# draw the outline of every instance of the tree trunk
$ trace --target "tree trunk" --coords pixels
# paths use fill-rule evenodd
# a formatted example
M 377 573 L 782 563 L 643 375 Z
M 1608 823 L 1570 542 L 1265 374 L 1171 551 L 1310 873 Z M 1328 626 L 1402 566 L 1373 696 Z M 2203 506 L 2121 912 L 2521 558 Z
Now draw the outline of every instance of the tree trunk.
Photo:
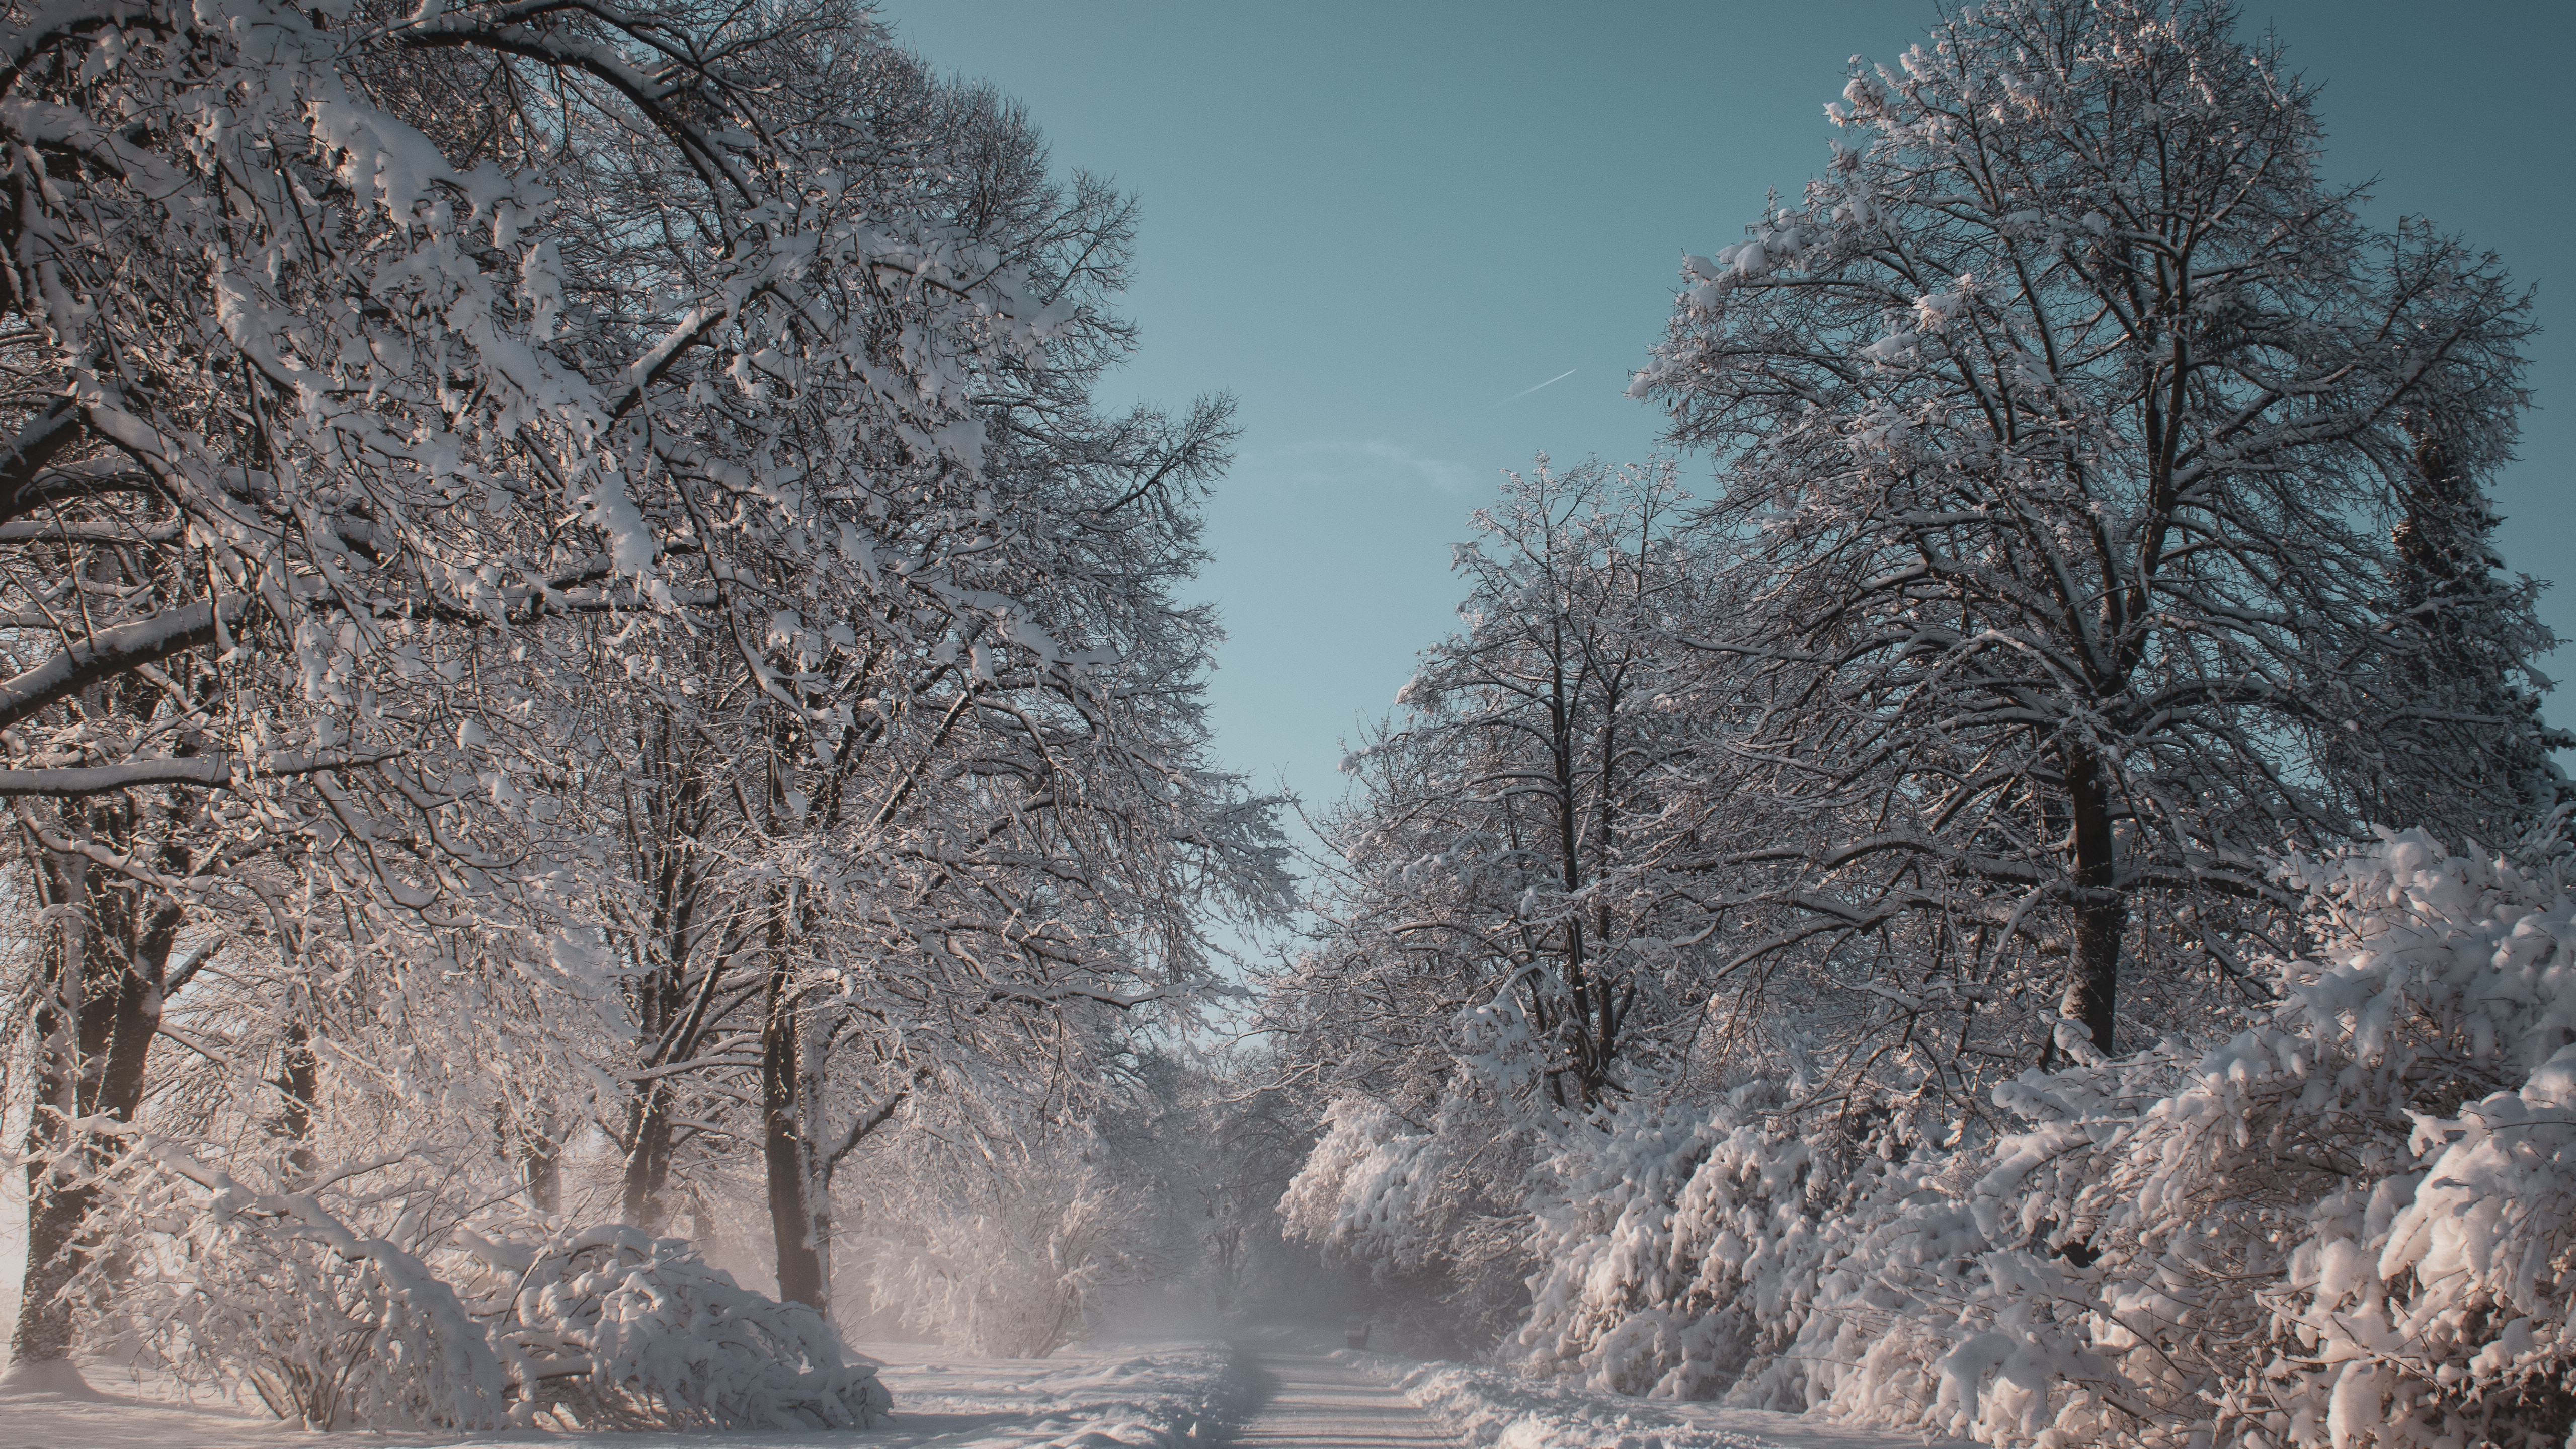
M 659 1233 L 664 1215 L 662 1199 L 672 1155 L 672 1134 L 669 1109 L 670 1089 L 661 1079 L 645 1083 L 631 1110 L 630 1143 L 624 1165 L 621 1205 L 622 1220 L 649 1233 Z
M 164 972 L 184 914 L 175 905 L 146 914 L 138 889 L 125 881 L 101 879 L 84 858 L 30 850 L 38 892 L 43 905 L 72 907 L 57 913 L 44 958 L 48 989 L 37 1004 L 34 1103 L 27 1134 L 28 1255 L 11 1358 L 21 1365 L 68 1359 L 76 1333 L 75 1305 L 62 1294 L 90 1261 L 84 1239 L 99 1198 L 82 1180 L 113 1157 L 117 1148 L 74 1127 L 75 1120 L 95 1116 L 132 1123 L 144 1090 L 148 1050 L 158 1028 Z M 117 825 L 122 814 L 113 806 L 93 809 Z
M 829 1313 L 829 1281 L 822 1232 L 828 1231 L 828 1217 L 817 1218 L 812 1190 L 812 1154 L 804 1132 L 806 1074 L 803 1061 L 803 1028 L 782 970 L 773 982 L 763 1039 L 763 1137 L 767 1187 L 776 1251 L 779 1296 Z
M 319 1058 L 313 1047 L 310 1027 L 300 1016 L 288 1022 L 279 1075 L 272 1083 L 281 1093 L 281 1110 L 275 1132 L 287 1142 L 287 1173 L 290 1186 L 298 1190 L 311 1179 L 316 1163 L 310 1140 L 318 1082 Z
M 2097 759 L 2087 750 L 2070 751 L 2067 768 L 2075 851 L 2076 944 L 2062 1014 L 2085 1025 L 2096 1048 L 2109 1055 L 2114 1051 L 2118 978 L 2127 917 L 2126 896 L 2118 889 L 2116 840 L 2113 828 L 2111 791 Z
M 12 1342 L 12 1360 L 19 1365 L 69 1358 L 73 1333 L 72 1306 L 60 1296 L 80 1267 L 74 1243 L 96 1197 L 93 1189 L 73 1186 L 72 1164 L 64 1160 L 71 1135 L 67 1120 L 78 1115 L 78 1054 L 73 1025 L 80 1015 L 80 972 L 54 965 L 55 987 L 40 1000 L 36 1017 L 35 1103 L 28 1130 L 27 1151 L 28 1231 L 20 1311 Z M 76 926 L 67 925 L 50 954 L 79 958 L 80 948 Z
M 556 1138 L 558 1128 L 555 1113 L 550 1108 L 536 1120 L 522 1126 L 520 1148 L 520 1177 L 528 1192 L 530 1206 L 538 1212 L 552 1214 L 560 1211 L 562 1170 L 560 1146 Z
M 833 1263 L 832 1246 L 834 1227 L 830 1178 L 837 1163 L 830 1160 L 829 1144 L 815 1141 L 816 1132 L 823 1129 L 826 1098 L 823 1079 L 828 1054 L 819 1042 L 802 1036 L 811 1026 L 799 1021 L 798 1115 L 801 1175 L 816 1297 L 804 1299 L 830 1317 L 832 1312 Z

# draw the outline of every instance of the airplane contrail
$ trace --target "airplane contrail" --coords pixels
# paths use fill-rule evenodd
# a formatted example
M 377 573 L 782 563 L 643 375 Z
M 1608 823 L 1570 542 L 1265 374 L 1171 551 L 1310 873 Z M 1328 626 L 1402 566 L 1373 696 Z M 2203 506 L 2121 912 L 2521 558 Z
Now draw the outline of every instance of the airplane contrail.
M 1527 396 L 1569 376 L 1579 369 L 1568 369 L 1567 371 L 1503 400 L 1494 405 L 1498 406 Z

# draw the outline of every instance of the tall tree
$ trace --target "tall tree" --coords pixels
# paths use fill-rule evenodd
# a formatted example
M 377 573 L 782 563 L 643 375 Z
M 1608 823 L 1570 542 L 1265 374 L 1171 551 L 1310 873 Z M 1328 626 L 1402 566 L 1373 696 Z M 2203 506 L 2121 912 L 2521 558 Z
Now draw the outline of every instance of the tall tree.
M 2409 418 L 2442 417 L 2446 465 L 2474 478 L 2506 458 L 2515 434 L 2529 305 L 2495 260 L 2412 219 L 2383 234 L 2363 224 L 2359 190 L 2324 183 L 2312 96 L 2270 45 L 2239 42 L 2232 5 L 2010 1 L 1952 14 L 1896 68 L 1854 72 L 1832 117 L 1858 137 L 1795 205 L 1769 208 L 1743 243 L 1694 259 L 1667 338 L 1631 390 L 1669 406 L 1673 440 L 1714 450 L 1720 481 L 1706 524 L 1755 605 L 1705 625 L 1698 645 L 1737 669 L 1763 710 L 1743 744 L 1744 780 L 1799 822 L 1775 848 L 1745 852 L 1746 892 L 1803 923 L 1744 945 L 1741 965 L 1794 946 L 1834 954 L 1828 975 L 1899 991 L 1965 1030 L 1996 979 L 2062 962 L 2062 1011 L 2104 1050 L 2123 1040 L 2124 991 L 2146 986 L 2144 1030 L 2198 1018 L 2200 996 L 2236 990 L 2227 902 L 2274 903 L 2264 852 L 2349 833 L 2365 796 L 2340 747 L 2377 718 L 2355 663 L 2380 657 L 2386 531 L 2417 471 Z M 1937 960 L 1944 981 L 1876 982 L 1884 959 Z M 1958 943 L 1948 952 L 1877 950 L 1899 929 Z
M 1455 566 L 1468 582 L 1461 633 L 1425 651 L 1386 726 L 1345 761 L 1361 792 L 1326 828 L 1346 873 L 1326 888 L 1321 946 L 1284 985 L 1337 1041 L 1361 1002 L 1396 977 L 1444 980 L 1456 1000 L 1418 1023 L 1387 1023 L 1442 1056 L 1461 1049 L 1446 1018 L 1470 1003 L 1490 1003 L 1513 1043 L 1514 1072 L 1548 1109 L 1581 1114 L 1609 1104 L 1671 1049 L 1673 938 L 1700 933 L 1708 917 L 1693 896 L 1709 843 L 1690 819 L 1669 814 L 1675 780 L 1691 773 L 1696 743 L 1676 696 L 1661 621 L 1697 612 L 1691 565 L 1671 537 L 1684 505 L 1668 466 L 1621 470 L 1590 463 L 1561 473 L 1542 458 L 1532 473 L 1511 475 L 1501 499 L 1474 515 L 1481 536 L 1455 549 Z M 1348 1068 L 1377 1054 L 1341 1051 Z
M 2541 720 L 2541 695 L 2550 685 L 2532 664 L 2558 642 L 2534 613 L 2539 583 L 2507 575 L 2492 538 L 2500 520 L 2480 479 L 2457 459 L 2440 426 L 2417 423 L 2413 466 L 2400 491 L 2401 515 L 2391 531 L 2390 597 L 2373 657 L 2355 663 L 2371 712 L 2368 728 L 2346 733 L 2343 766 L 2361 785 L 2361 804 L 2369 819 L 2398 827 L 2422 825 L 2449 844 L 2513 842 L 2548 818 L 2567 797 L 2566 779 L 2551 758 L 2552 750 L 2576 747 L 2576 737 Z
M 1331 853 L 1315 892 L 1312 944 L 1269 983 L 1263 1023 L 1275 1036 L 1279 1073 L 1331 1120 L 1307 1172 L 1282 1204 L 1292 1231 L 1365 1263 L 1393 1297 L 1440 1300 L 1443 1339 L 1479 1347 L 1524 1306 L 1515 1204 L 1534 1157 L 1640 1099 L 1662 1099 L 1690 1078 L 1726 882 L 1719 865 L 1739 846 L 1742 817 L 1695 789 L 1724 748 L 1724 726 L 1670 627 L 1708 611 L 1706 574 L 1677 535 L 1689 513 L 1670 466 L 1553 468 L 1545 458 L 1474 515 L 1478 535 L 1452 554 L 1466 587 L 1457 634 L 1424 651 L 1391 716 L 1345 759 L 1356 789 L 1322 827 Z M 1349 1166 L 1353 1153 L 1413 1154 L 1383 1171 Z

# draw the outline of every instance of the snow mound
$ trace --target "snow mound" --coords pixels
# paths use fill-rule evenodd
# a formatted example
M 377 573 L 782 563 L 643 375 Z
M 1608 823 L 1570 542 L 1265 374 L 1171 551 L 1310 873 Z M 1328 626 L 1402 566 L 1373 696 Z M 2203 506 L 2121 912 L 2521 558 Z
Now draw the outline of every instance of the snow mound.
M 74 1362 L 65 1359 L 14 1363 L 0 1377 L 0 1398 L 37 1395 L 94 1400 L 104 1398 L 86 1380 Z
M 739 1287 L 682 1240 L 654 1237 L 629 1226 L 609 1225 L 556 1233 L 534 1243 L 507 1243 L 461 1232 L 462 1245 L 486 1270 L 468 1294 L 520 1390 L 510 1418 L 525 1428 L 549 1412 L 586 1428 L 864 1428 L 885 1415 L 890 1401 L 872 1363 L 848 1364 L 829 1321 L 806 1304 L 772 1299 Z
M 434 1190 L 369 1167 L 332 1175 L 317 1192 L 258 1191 L 175 1148 L 144 1139 L 127 1160 L 118 1209 L 138 1224 L 131 1275 L 114 1301 L 126 1329 L 113 1337 L 120 1354 L 197 1390 L 260 1403 L 280 1419 L 311 1427 L 487 1431 L 501 1427 L 615 1429 L 866 1429 L 890 1407 L 872 1362 L 851 1363 L 831 1324 L 816 1309 L 743 1289 L 685 1242 L 618 1225 L 572 1228 L 554 1222 L 491 1218 L 434 1231 L 411 1201 L 435 1201 Z

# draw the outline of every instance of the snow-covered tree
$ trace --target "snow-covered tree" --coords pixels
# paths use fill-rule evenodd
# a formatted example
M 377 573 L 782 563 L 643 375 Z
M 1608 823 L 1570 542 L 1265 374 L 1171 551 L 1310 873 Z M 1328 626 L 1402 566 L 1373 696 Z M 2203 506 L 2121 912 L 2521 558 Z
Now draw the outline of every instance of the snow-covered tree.
M 1858 137 L 1796 203 L 1771 206 L 1742 243 L 1693 259 L 1668 338 L 1631 388 L 1670 407 L 1672 438 L 1716 453 L 1719 489 L 1706 519 L 1752 607 L 1704 625 L 1697 646 L 1730 662 L 1761 709 L 1741 745 L 1745 787 L 1772 797 L 1793 828 L 1745 854 L 1743 891 L 1805 922 L 1744 944 L 1745 963 L 1789 944 L 1837 953 L 1833 970 L 1920 1003 L 1946 1034 L 1969 1032 L 1997 977 L 2060 970 L 2063 1007 L 2102 1048 L 2203 1018 L 2204 1004 L 2244 997 L 2241 931 L 2281 904 L 2260 863 L 2266 850 L 2345 837 L 2367 797 L 2343 744 L 2418 706 L 2362 686 L 2385 653 L 2386 525 L 2411 493 L 2418 445 L 2410 420 L 2440 418 L 2443 467 L 2474 481 L 2509 456 L 2529 308 L 2495 259 L 2410 218 L 2388 233 L 2364 225 L 2358 191 L 2324 183 L 2312 96 L 2271 45 L 2240 42 L 2232 5 L 2009 1 L 1950 16 L 1896 68 L 1856 69 L 1832 117 Z M 2522 623 L 2499 649 L 2533 648 L 2526 601 L 2496 600 Z M 1877 946 L 1893 930 L 1912 933 L 1892 965 Z
M 1703 969 L 1724 883 L 1709 868 L 1739 846 L 1731 814 L 1710 811 L 1695 787 L 1722 740 L 1672 626 L 1707 609 L 1697 562 L 1674 538 L 1685 504 L 1669 467 L 1553 469 L 1544 458 L 1475 515 L 1479 536 L 1454 552 L 1468 587 L 1459 634 L 1426 650 L 1391 719 L 1347 759 L 1358 789 L 1324 828 L 1338 859 L 1315 894 L 1319 919 L 1310 948 L 1268 985 L 1283 1064 L 1332 1115 L 1316 1154 L 1285 1201 L 1290 1232 L 1343 1253 L 1421 1294 L 1460 1294 L 1471 1342 L 1518 1307 L 1516 1253 L 1505 1247 L 1518 1181 L 1540 1139 L 1683 1073 L 1702 1029 Z M 1352 1171 L 1369 1186 L 1354 1199 L 1340 1186 Z
M 2492 539 L 2500 520 L 2478 479 L 2457 464 L 2438 428 L 2418 424 L 2413 468 L 2400 493 L 2401 516 L 2392 530 L 2391 595 L 2380 634 L 2386 645 L 2377 657 L 2361 662 L 2377 727 L 2344 738 L 2345 770 L 2359 781 L 2362 809 L 2373 820 L 2416 822 L 2449 838 L 2511 841 L 2566 799 L 2565 781 L 2549 754 L 2576 741 L 2541 721 L 2540 695 L 2549 685 L 2531 664 L 2557 642 L 2534 616 L 2535 580 L 2506 576 Z
M 1109 305 L 1128 245 L 1126 205 L 1087 181 L 1061 189 L 1047 178 L 1035 131 L 989 96 L 968 95 L 939 113 L 951 131 L 921 138 L 925 178 L 906 200 L 940 218 L 948 244 L 988 257 L 1057 318 L 1041 344 L 980 367 L 960 427 L 981 441 L 970 462 L 901 445 L 900 429 L 855 448 L 841 440 L 877 403 L 826 371 L 723 406 L 772 412 L 714 421 L 721 431 L 771 430 L 778 495 L 700 497 L 679 473 L 659 509 L 681 536 L 709 539 L 703 624 L 717 648 L 664 633 L 658 708 L 690 713 L 718 768 L 710 783 L 725 916 L 740 936 L 701 990 L 744 1011 L 728 1051 L 756 1054 L 758 1117 L 783 1294 L 822 1306 L 830 1288 L 831 1183 L 838 1164 L 910 1096 L 998 1051 L 1092 1054 L 1097 1030 L 1058 1017 L 1162 1001 L 1180 1012 L 1205 971 L 1198 910 L 1266 909 L 1282 895 L 1268 807 L 1208 762 L 1201 689 L 1215 635 L 1209 615 L 1171 597 L 1199 561 L 1197 504 L 1227 455 L 1228 408 L 1208 401 L 1176 419 L 1147 408 L 1101 417 L 1088 392 L 1127 340 Z
M 9 25 L 10 315 L 12 450 L 0 468 L 4 765 L 30 891 L 48 892 L 29 989 L 39 1270 L 16 1346 L 22 1361 L 69 1351 L 73 1281 L 93 1300 L 125 1281 L 92 1190 L 125 1194 L 136 1085 L 153 1079 L 218 1167 L 211 1206 L 348 1179 L 353 1146 L 437 1166 L 368 1209 L 439 1193 L 519 1199 L 518 1236 L 553 1231 L 565 1146 L 591 1117 L 629 1150 L 617 1196 L 649 1219 L 688 1134 L 785 1162 L 781 1212 L 807 1209 L 830 1075 L 805 1046 L 867 1037 L 902 1092 L 988 1043 L 1041 1040 L 1058 1017 L 1183 997 L 1202 971 L 1192 901 L 1277 895 L 1268 806 L 1206 763 L 1198 694 L 1211 628 L 1170 594 L 1196 561 L 1196 506 L 1224 458 L 1225 407 L 1097 416 L 1087 388 L 1132 336 L 1101 303 L 1120 281 L 1128 203 L 1096 182 L 1056 188 L 1017 110 L 893 52 L 863 7 L 281 6 L 53 8 Z M 448 1274 L 461 1216 L 404 1224 L 414 1258 Z M 829 1223 L 781 1221 L 782 1246 L 827 1252 Z
M 1298 974 L 1296 992 L 1367 995 L 1377 974 L 1439 975 L 1455 982 L 1459 1008 L 1486 1006 L 1531 1084 L 1551 1107 L 1581 1112 L 1627 1091 L 1626 1065 L 1670 1046 L 1662 1000 L 1677 938 L 1704 924 L 1689 891 L 1701 848 L 1692 822 L 1667 819 L 1663 792 L 1689 749 L 1656 636 L 1662 619 L 1692 612 L 1688 568 L 1669 537 L 1680 503 L 1668 467 L 1618 472 L 1593 464 L 1560 475 L 1543 458 L 1532 474 L 1512 476 L 1501 500 L 1475 514 L 1481 537 L 1456 549 L 1456 568 L 1468 582 L 1461 633 L 1427 651 L 1396 703 L 1405 713 L 1347 759 L 1363 793 L 1327 827 L 1350 875 L 1320 953 Z M 1339 1009 L 1316 1001 L 1317 1020 L 1348 1021 Z

